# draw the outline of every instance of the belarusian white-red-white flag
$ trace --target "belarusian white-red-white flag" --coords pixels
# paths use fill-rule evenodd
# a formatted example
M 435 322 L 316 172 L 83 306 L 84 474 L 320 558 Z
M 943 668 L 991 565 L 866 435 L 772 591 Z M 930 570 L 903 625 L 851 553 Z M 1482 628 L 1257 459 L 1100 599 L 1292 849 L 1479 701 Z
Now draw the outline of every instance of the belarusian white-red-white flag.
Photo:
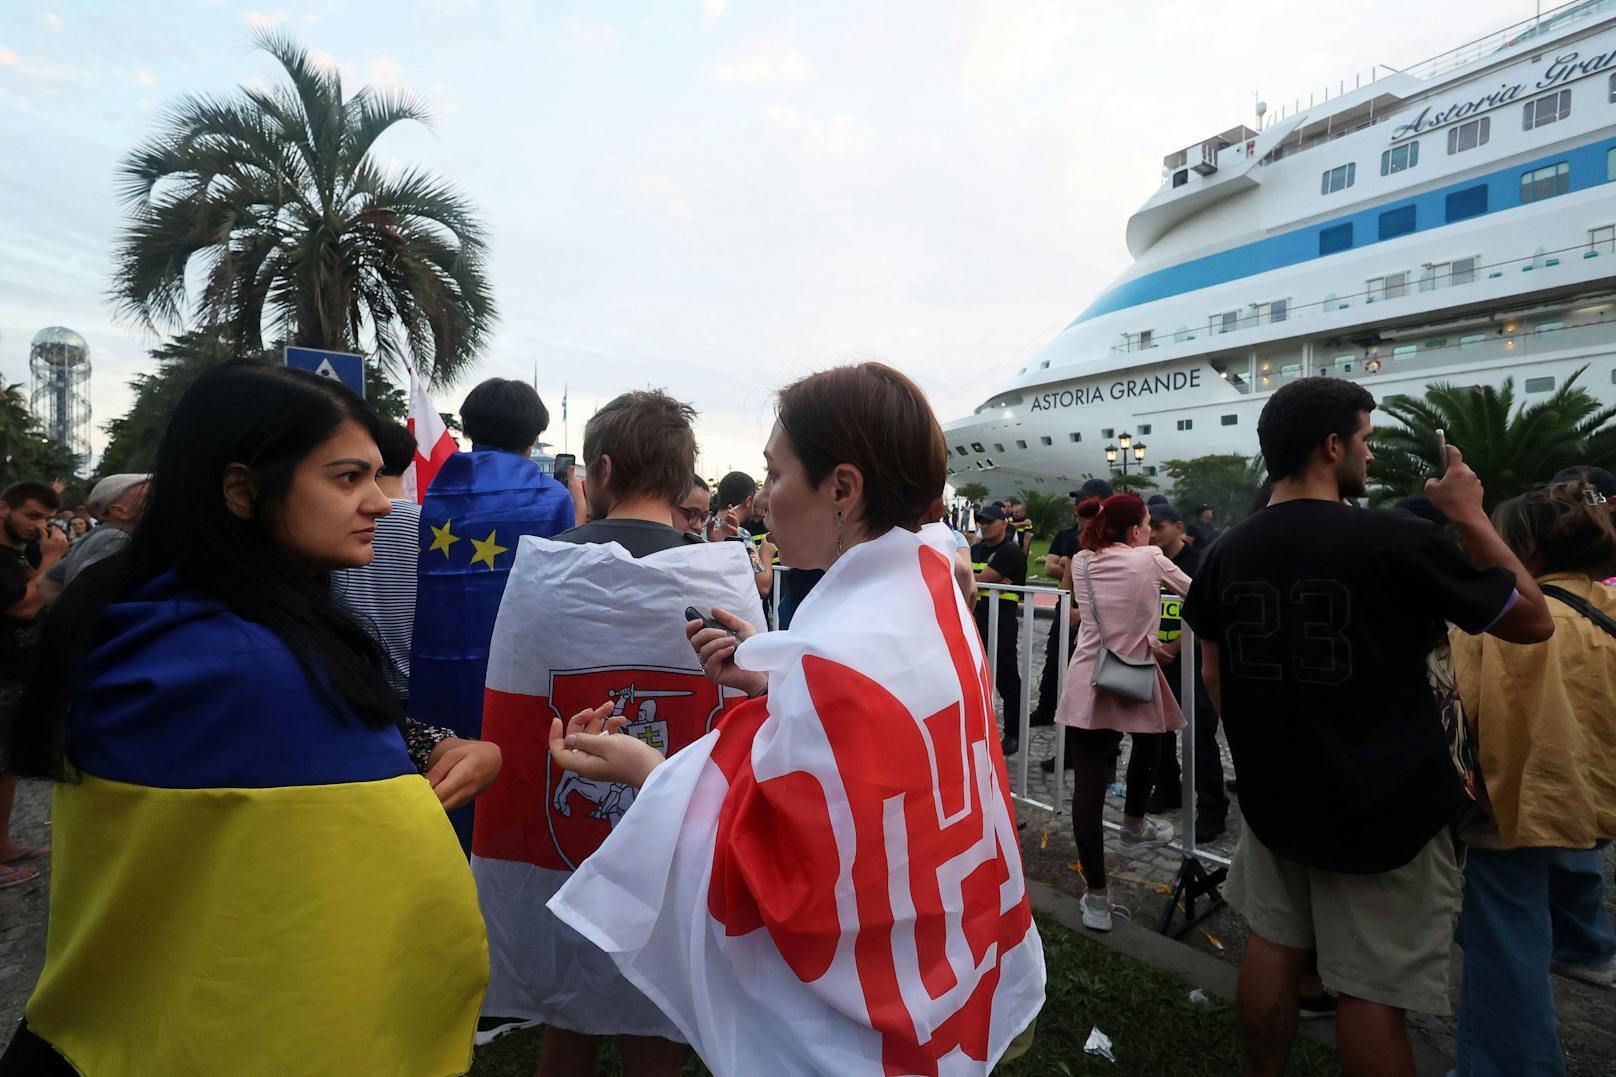
M 744 694 L 709 683 L 685 637 L 685 608 L 721 606 L 759 624 L 763 613 L 745 548 L 739 543 L 696 543 L 634 559 L 615 543 L 582 545 L 523 537 L 501 600 L 488 660 L 482 736 L 502 747 L 503 767 L 496 783 L 478 800 L 472 847 L 472 868 L 490 938 L 490 980 L 483 1013 L 536 1021 L 587 1034 L 627 1034 L 680 1039 L 679 1030 L 600 950 L 556 917 L 545 904 L 624 819 L 638 792 L 631 786 L 587 780 L 555 767 L 547 748 L 551 721 L 611 701 L 628 722 L 624 729 L 670 755 L 702 739 L 725 711 L 744 702 Z
M 410 380 L 410 397 L 408 425 L 416 441 L 416 456 L 404 478 L 405 493 L 418 503 L 422 503 L 428 488 L 445 460 L 457 450 L 458 446 L 448 431 L 429 394 L 413 368 L 408 368 Z
M 727 714 L 714 732 L 656 769 L 615 831 L 549 903 L 558 916 L 601 947 L 675 1023 L 718 1077 L 808 1073 L 855 1077 L 986 1074 L 1044 1004 L 1045 971 L 1040 940 L 1032 921 L 982 645 L 955 586 L 950 550 L 897 528 L 842 555 L 798 609 L 789 630 L 750 638 L 738 651 L 737 664 L 769 675 L 769 693 Z

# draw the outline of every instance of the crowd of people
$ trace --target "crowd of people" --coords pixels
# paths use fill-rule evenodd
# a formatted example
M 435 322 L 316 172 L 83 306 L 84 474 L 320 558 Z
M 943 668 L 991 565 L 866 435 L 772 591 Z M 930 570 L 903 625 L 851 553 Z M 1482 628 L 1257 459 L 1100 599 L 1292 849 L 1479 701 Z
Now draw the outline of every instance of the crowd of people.
M 1024 887 L 1004 758 L 1021 752 L 1021 632 L 1033 528 L 1018 497 L 960 512 L 944 501 L 948 451 L 925 396 L 898 371 L 866 362 L 813 375 L 781 390 L 763 474 L 698 475 L 693 408 L 661 390 L 624 392 L 588 421 L 580 470 L 546 473 L 531 457 L 549 416 L 533 387 L 496 377 L 472 389 L 460 411 L 470 450 L 449 457 L 418 501 L 405 494 L 416 439 L 334 382 L 291 370 L 230 363 L 204 372 L 175 409 L 152 475 L 105 476 L 73 514 L 50 484 L 16 483 L 0 494 L 0 884 L 26 885 L 54 858 L 47 962 L 0 1074 L 199 1072 L 462 1073 L 476 1037 L 543 1023 L 540 1077 L 592 1074 L 606 1036 L 631 1077 L 676 1075 L 693 1047 L 714 1072 L 936 1073 L 941 1058 L 980 1074 L 1027 1048 L 1044 995 L 1043 956 Z M 1604 906 L 1602 848 L 1616 836 L 1616 478 L 1579 468 L 1494 509 L 1456 446 L 1418 504 L 1364 509 L 1373 397 L 1344 379 L 1307 378 L 1275 392 L 1258 422 L 1270 482 L 1253 514 L 1220 532 L 1212 513 L 1085 482 L 1040 567 L 1071 595 L 1071 619 L 1051 618 L 1030 726 L 1056 725 L 1064 737 L 1087 928 L 1114 928 L 1101 815 L 1128 737 L 1120 856 L 1164 845 L 1176 834 L 1155 816 L 1178 805 L 1183 691 L 1194 691 L 1195 836 L 1207 842 L 1229 826 L 1219 726 L 1235 763 L 1242 824 L 1226 895 L 1252 929 L 1238 984 L 1241 1046 L 1248 1074 L 1282 1073 L 1301 1013 L 1334 1012 L 1342 1064 L 1352 1074 L 1412 1074 L 1404 1012 L 1448 1013 L 1450 943 L 1465 951 L 1458 1001 L 1459 1074 L 1562 1073 L 1550 972 L 1612 987 L 1616 938 Z M 519 622 L 537 587 L 581 626 L 627 586 L 662 596 L 579 653 Z M 18 776 L 52 780 L 54 848 L 15 841 L 8 821 Z M 624 670 L 638 679 L 564 707 L 564 681 Z M 678 733 L 680 706 L 705 698 L 693 736 Z M 958 964 L 950 931 L 993 960 Z M 509 687 L 510 669 L 538 674 L 532 696 Z

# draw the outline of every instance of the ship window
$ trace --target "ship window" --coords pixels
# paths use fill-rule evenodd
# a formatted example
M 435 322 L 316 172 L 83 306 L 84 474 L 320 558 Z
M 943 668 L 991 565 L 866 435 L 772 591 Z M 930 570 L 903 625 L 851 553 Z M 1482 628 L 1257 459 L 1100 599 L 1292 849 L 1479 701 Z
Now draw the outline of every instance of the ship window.
M 1490 117 L 1484 117 L 1450 128 L 1448 134 L 1448 151 L 1449 155 L 1470 150 L 1488 143 L 1490 136 Z
M 1269 318 L 1270 322 L 1282 322 L 1286 321 L 1288 313 L 1288 299 L 1279 299 L 1271 302 L 1269 306 Z
M 1380 173 L 1384 176 L 1413 168 L 1418 164 L 1419 143 L 1415 141 L 1404 145 L 1393 147 L 1383 152 L 1381 159 Z
M 1040 436 L 1040 443 L 1044 446 L 1052 446 L 1053 441 L 1051 436 Z
M 1416 228 L 1416 206 L 1410 204 L 1379 214 L 1379 240 L 1386 240 L 1414 232 Z
M 1488 197 L 1486 184 L 1480 184 L 1446 195 L 1445 202 L 1445 220 L 1450 223 L 1482 215 L 1487 212 Z
M 1407 273 L 1400 272 L 1370 279 L 1367 283 L 1366 289 L 1369 299 L 1389 299 L 1401 297 L 1406 294 Z
M 1616 180 L 1616 148 L 1607 151 L 1607 180 Z
M 1322 174 L 1321 187 L 1321 194 L 1328 195 L 1352 186 L 1355 181 L 1355 163 L 1350 162 L 1344 165 L 1327 170 Z
M 1394 347 L 1392 351 L 1392 359 L 1395 361 L 1401 361 L 1413 359 L 1417 354 L 1418 350 L 1418 346 L 1414 344 L 1407 344 Z
M 1564 89 L 1529 102 L 1524 106 L 1523 117 L 1523 129 L 1528 131 L 1562 120 L 1569 115 L 1571 94 L 1569 89 Z
M 1015 443 L 1017 448 L 1023 450 L 1027 449 L 1028 446 L 1026 441 L 1022 439 L 1017 439 Z
M 1319 233 L 1319 256 L 1324 256 L 1352 248 L 1353 238 L 1352 224 L 1348 222 L 1328 228 L 1321 229 Z
M 1465 351 L 1474 350 L 1480 347 L 1486 343 L 1488 339 L 1488 334 L 1484 333 L 1464 335 L 1459 338 L 1459 344 L 1460 350 Z
M 1003 453 L 1005 450 L 1005 446 L 1001 443 L 994 443 L 994 451 L 996 452 Z
M 1148 435 L 1152 432 L 1152 424 L 1138 424 L 1137 429 L 1137 434 L 1141 436 Z
M 1607 253 L 1616 253 L 1616 226 L 1605 226 L 1589 230 L 1589 243 L 1592 250 Z
M 1288 363 L 1280 365 L 1280 378 L 1293 378 L 1301 376 L 1302 371 L 1300 363 Z
M 1475 280 L 1477 258 L 1472 257 L 1456 259 L 1451 263 L 1451 281 L 1454 285 L 1471 283 Z
M 1230 311 L 1213 314 L 1210 319 L 1210 330 L 1215 333 L 1225 333 L 1234 331 L 1238 327 L 1239 315 L 1237 311 Z
M 957 453 L 962 456 L 968 455 L 968 451 L 963 445 L 958 445 L 954 447 Z
M 1172 180 L 1172 186 L 1175 188 L 1183 186 L 1188 183 L 1188 177 L 1189 173 L 1188 169 L 1182 169 L 1173 173 Z
M 1159 473 L 1157 467 L 1153 465 L 1147 465 L 1144 469 L 1145 474 L 1148 476 L 1155 476 Z
M 1567 193 L 1569 189 L 1569 165 L 1566 161 L 1524 173 L 1521 177 L 1521 201 L 1525 203 L 1537 201 Z
M 1528 377 L 1525 381 L 1524 386 L 1526 393 L 1537 393 L 1553 391 L 1555 384 L 1554 376 Z
M 1069 432 L 1069 441 L 1073 443 L 1078 443 L 1082 441 L 1082 436 L 1080 432 Z
M 1153 330 L 1144 330 L 1139 332 L 1138 343 L 1139 349 L 1146 349 L 1153 346 Z
M 1193 429 L 1193 419 L 1181 419 L 1177 421 L 1177 429 L 1180 431 L 1185 431 Z
M 986 451 L 982 443 L 974 442 L 971 445 L 972 450 L 977 453 L 983 453 Z
M 1110 438 L 1114 436 L 1114 428 L 1102 428 L 1099 435 L 1104 438 Z
M 1609 100 L 1612 102 L 1616 102 L 1616 74 L 1614 74 L 1610 77 L 1609 84 Z
M 1221 416 L 1220 421 L 1222 426 L 1229 426 L 1236 425 L 1238 421 L 1238 414 L 1226 414 Z
M 1050 365 L 1050 360 L 1042 360 L 1039 364 L 1039 369 L 1048 369 Z
M 1552 322 L 1539 323 L 1534 327 L 1536 335 L 1543 336 L 1548 336 L 1557 334 L 1564 330 L 1566 324 L 1562 321 L 1550 321 Z

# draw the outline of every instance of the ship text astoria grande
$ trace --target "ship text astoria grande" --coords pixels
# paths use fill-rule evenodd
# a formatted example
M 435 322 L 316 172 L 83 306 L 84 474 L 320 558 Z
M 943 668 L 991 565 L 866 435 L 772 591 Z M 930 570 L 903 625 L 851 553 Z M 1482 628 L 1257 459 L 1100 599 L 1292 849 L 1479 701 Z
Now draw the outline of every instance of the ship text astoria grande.
M 1401 72 L 1383 67 L 1324 102 L 1234 128 L 1165 158 L 1162 186 L 1127 222 L 1131 267 L 971 415 L 946 426 L 954 482 L 980 481 L 997 495 L 1022 487 L 1062 492 L 1086 475 L 1110 472 L 1104 450 L 1128 433 L 1134 447 L 1147 443 L 1146 474 L 1160 462 L 1220 452 L 1255 453 L 1257 417 L 1269 394 L 1291 378 L 1318 375 L 1359 380 L 1377 396 L 1421 393 L 1430 382 L 1494 386 L 1513 376 L 1521 399 L 1540 399 L 1587 366 L 1578 383 L 1606 403 L 1616 403 L 1616 0 L 1592 0 L 1562 7 Z

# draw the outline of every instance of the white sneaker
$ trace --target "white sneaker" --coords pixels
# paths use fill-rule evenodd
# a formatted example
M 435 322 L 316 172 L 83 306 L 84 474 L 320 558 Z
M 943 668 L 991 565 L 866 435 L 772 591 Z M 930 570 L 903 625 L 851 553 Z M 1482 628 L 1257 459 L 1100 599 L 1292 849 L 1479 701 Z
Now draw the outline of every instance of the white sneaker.
M 1605 988 L 1616 988 L 1616 959 L 1611 959 L 1599 965 L 1591 965 L 1555 962 L 1550 963 L 1552 971 L 1562 976 Z
M 1081 899 L 1081 919 L 1085 927 L 1095 931 L 1106 932 L 1113 929 L 1113 919 L 1111 903 L 1108 899 L 1098 899 L 1086 893 Z
M 1176 832 L 1170 824 L 1154 822 L 1146 819 L 1143 833 L 1137 836 L 1133 835 L 1124 827 L 1121 832 L 1120 847 L 1125 850 L 1136 851 L 1165 846 L 1173 840 Z

